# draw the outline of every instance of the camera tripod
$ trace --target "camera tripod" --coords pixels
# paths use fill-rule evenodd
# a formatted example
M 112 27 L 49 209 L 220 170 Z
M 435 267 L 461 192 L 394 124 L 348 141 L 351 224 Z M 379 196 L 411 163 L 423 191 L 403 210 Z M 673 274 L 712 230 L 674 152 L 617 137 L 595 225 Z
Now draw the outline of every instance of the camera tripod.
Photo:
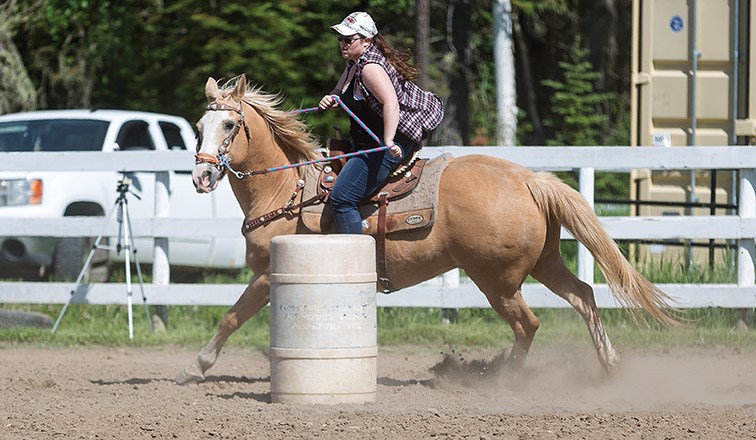
M 126 287 L 128 312 L 128 323 L 129 339 L 133 339 L 132 287 L 131 278 L 131 254 L 133 254 L 139 285 L 150 331 L 154 331 L 150 317 L 149 308 L 144 292 L 142 271 L 137 256 L 137 251 L 133 246 L 131 222 L 128 209 L 128 201 L 126 197 L 129 193 L 141 200 L 139 195 L 130 190 L 131 180 L 125 174 L 118 182 L 117 188 L 118 196 L 106 219 L 106 229 L 115 213 L 119 226 L 118 241 L 115 247 L 102 243 L 105 230 L 98 236 L 77 278 L 74 286 L 70 293 L 69 299 L 61 311 L 52 329 L 52 333 L 54 334 L 74 296 L 82 284 L 85 275 L 91 264 L 97 249 L 116 250 L 117 254 L 124 250 Z

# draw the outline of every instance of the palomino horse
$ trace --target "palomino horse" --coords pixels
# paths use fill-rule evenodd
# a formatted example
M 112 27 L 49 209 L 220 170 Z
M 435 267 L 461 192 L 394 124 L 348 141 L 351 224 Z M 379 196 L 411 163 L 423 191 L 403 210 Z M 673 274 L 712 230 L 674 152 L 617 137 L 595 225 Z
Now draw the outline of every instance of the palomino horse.
M 591 251 L 604 274 L 615 297 L 628 307 L 644 309 L 652 318 L 672 326 L 677 322 L 665 311 L 667 296 L 633 269 L 604 230 L 594 212 L 578 193 L 549 173 L 534 172 L 504 160 L 481 155 L 471 155 L 452 159 L 441 176 L 438 215 L 431 228 L 400 232 L 388 236 L 386 242 L 386 260 L 392 283 L 398 289 L 411 286 L 455 268 L 462 268 L 484 294 L 495 311 L 509 323 L 516 337 L 506 363 L 516 368 L 524 362 L 539 322 L 521 296 L 521 285 L 530 274 L 575 308 L 587 325 L 601 364 L 609 373 L 616 369 L 619 359 L 605 331 L 599 316 L 591 287 L 575 277 L 565 265 L 559 252 L 560 226 L 564 226 Z M 214 190 L 226 172 L 223 159 L 237 172 L 278 167 L 313 159 L 316 145 L 304 125 L 291 113 L 277 109 L 279 97 L 247 89 L 244 75 L 220 88 L 214 79 L 207 79 L 208 110 L 197 124 L 199 135 L 193 180 L 198 192 L 206 193 Z M 244 292 L 223 318 L 214 336 L 193 362 L 178 375 L 176 383 L 200 382 L 215 362 L 227 338 L 269 302 L 269 244 L 274 235 L 306 233 L 295 210 L 246 233 L 246 260 L 254 275 Z M 256 219 L 289 204 L 300 179 L 300 168 L 288 168 L 270 174 L 229 177 L 233 191 L 247 220 Z

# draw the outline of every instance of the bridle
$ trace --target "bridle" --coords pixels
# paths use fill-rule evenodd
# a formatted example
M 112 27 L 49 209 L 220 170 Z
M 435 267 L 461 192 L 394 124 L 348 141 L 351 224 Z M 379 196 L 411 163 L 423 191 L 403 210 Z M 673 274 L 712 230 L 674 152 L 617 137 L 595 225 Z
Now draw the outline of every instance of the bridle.
M 207 153 L 199 153 L 195 154 L 195 164 L 207 163 L 215 166 L 220 171 L 224 171 L 228 166 L 227 150 L 237 135 L 241 128 L 243 127 L 248 144 L 251 140 L 249 128 L 245 120 L 243 109 L 244 100 L 241 100 L 238 108 L 221 103 L 216 102 L 212 102 L 206 107 L 205 112 L 212 111 L 229 111 L 239 114 L 239 119 L 235 122 L 234 126 L 229 134 L 221 143 L 218 149 L 218 155 L 215 156 Z M 200 146 L 201 140 L 198 136 L 198 143 L 197 150 Z

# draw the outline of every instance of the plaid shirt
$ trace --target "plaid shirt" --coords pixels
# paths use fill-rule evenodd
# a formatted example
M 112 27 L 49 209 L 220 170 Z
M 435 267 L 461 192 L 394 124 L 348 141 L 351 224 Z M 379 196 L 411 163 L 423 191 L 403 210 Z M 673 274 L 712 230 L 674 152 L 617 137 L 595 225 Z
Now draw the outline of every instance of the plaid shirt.
M 443 117 L 444 109 L 443 103 L 437 95 L 423 90 L 410 81 L 404 79 L 388 61 L 382 53 L 372 43 L 365 51 L 356 64 L 355 76 L 361 93 L 365 98 L 370 108 L 378 114 L 383 116 L 383 105 L 364 85 L 362 81 L 362 70 L 366 64 L 373 63 L 380 65 L 387 73 L 395 89 L 400 109 L 398 128 L 400 132 L 419 144 L 424 139 L 425 135 L 433 130 L 440 124 Z

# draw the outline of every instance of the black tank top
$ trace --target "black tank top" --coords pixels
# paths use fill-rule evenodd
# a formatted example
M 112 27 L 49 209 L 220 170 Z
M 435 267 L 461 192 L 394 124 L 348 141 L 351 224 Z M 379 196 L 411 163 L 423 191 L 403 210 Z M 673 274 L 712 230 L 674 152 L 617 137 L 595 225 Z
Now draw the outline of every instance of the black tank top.
M 355 78 L 353 78 L 346 89 L 340 96 L 343 103 L 383 142 L 383 118 L 371 109 L 364 98 L 358 99 L 354 97 Z M 355 146 L 359 149 L 372 148 L 380 146 L 354 119 L 350 118 L 350 133 Z M 395 135 L 394 141 L 406 148 L 414 143 L 402 133 L 397 131 Z

